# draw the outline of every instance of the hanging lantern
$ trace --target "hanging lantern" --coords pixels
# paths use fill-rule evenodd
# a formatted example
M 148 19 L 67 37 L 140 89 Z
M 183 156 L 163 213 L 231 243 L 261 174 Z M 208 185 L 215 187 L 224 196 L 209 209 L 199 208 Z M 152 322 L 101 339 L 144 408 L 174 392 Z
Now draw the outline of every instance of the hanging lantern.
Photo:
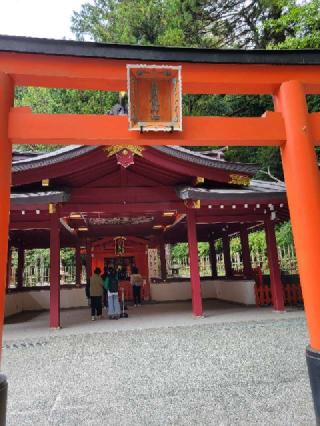
M 114 237 L 115 247 L 115 255 L 118 256 L 123 256 L 125 253 L 125 242 L 126 238 L 124 237 L 116 237 L 115 239 Z

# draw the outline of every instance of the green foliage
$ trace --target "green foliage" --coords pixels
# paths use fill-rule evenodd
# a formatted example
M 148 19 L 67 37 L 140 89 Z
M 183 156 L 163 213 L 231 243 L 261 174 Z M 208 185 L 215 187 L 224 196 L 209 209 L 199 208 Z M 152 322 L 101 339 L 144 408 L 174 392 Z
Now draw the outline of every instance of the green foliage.
M 289 221 L 285 223 L 277 226 L 276 233 L 277 243 L 280 248 L 285 248 L 293 245 L 293 240 L 291 224 Z M 263 230 L 249 233 L 249 243 L 250 251 L 257 253 L 257 252 L 261 253 L 266 252 L 266 241 L 265 232 Z M 173 260 L 180 260 L 188 256 L 188 243 L 179 243 L 171 246 L 171 255 Z M 232 256 L 236 253 L 241 253 L 241 242 L 239 237 L 233 237 L 230 241 L 230 249 Z M 209 244 L 201 241 L 198 245 L 198 256 L 209 256 Z M 220 239 L 215 241 L 216 253 L 222 253 L 222 241 Z
M 172 245 L 171 248 L 171 255 L 173 260 L 175 259 L 179 259 L 186 258 L 188 255 L 188 244 L 186 243 L 177 243 L 179 244 Z M 204 242 L 199 242 L 198 245 L 198 255 L 202 257 L 203 256 L 207 256 L 209 252 L 209 247 L 208 243 Z
M 278 18 L 268 19 L 264 24 L 264 29 L 273 31 L 276 34 L 284 34 L 284 39 L 278 42 L 271 42 L 268 44 L 268 48 L 275 49 L 295 49 L 316 48 L 320 48 L 320 0 L 314 0 L 302 2 L 298 2 L 293 0 L 286 1 L 282 0 L 278 0 L 278 4 L 281 9 L 281 14 Z
M 80 11 L 74 13 L 72 20 L 72 29 L 78 39 L 83 40 L 87 38 L 103 42 L 148 45 L 185 46 L 201 46 L 205 47 L 214 45 L 215 38 L 208 34 L 207 29 L 209 17 L 204 7 L 207 2 L 194 0 L 143 0 L 95 0 L 92 4 L 88 3 L 83 4 Z

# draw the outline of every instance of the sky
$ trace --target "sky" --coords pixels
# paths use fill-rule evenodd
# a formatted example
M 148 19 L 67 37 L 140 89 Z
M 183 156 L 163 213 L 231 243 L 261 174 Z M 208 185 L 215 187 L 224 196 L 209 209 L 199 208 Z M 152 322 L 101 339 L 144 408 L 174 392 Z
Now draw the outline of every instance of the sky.
M 75 37 L 71 32 L 70 28 L 71 24 L 71 18 L 73 10 L 79 11 L 82 3 L 91 2 L 87 0 L 0 0 L 0 34 L 35 37 L 39 37 L 60 39 L 64 38 L 69 39 L 75 39 Z

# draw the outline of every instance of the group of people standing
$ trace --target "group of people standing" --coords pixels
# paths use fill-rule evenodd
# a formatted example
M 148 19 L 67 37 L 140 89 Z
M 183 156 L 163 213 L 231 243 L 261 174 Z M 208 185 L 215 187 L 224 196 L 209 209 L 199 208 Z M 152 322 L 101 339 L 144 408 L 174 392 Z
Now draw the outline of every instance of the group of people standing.
M 120 307 L 118 291 L 119 291 L 119 274 L 113 266 L 103 268 L 105 269 L 102 275 L 101 270 L 98 266 L 91 277 L 87 296 L 90 296 L 91 306 L 91 317 L 92 321 L 102 318 L 102 303 L 104 304 L 107 310 L 109 319 L 120 319 Z M 143 283 L 142 275 L 140 275 L 137 267 L 133 265 L 130 277 L 130 283 L 132 286 L 133 292 L 134 306 L 141 305 L 141 287 Z

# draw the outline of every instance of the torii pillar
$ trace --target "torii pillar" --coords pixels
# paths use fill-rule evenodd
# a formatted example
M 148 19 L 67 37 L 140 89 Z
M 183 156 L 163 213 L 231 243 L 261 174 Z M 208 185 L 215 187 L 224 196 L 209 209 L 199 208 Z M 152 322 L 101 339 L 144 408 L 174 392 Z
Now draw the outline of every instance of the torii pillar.
M 8 125 L 10 108 L 12 107 L 14 98 L 14 85 L 12 79 L 6 74 L 0 71 L 0 206 L 1 204 L 0 213 L 0 343 L 2 341 L 6 286 L 7 280 L 8 239 L 9 229 L 10 194 L 11 182 L 12 147 L 8 137 Z M 7 383 L 6 377 L 0 374 L 0 386 L 3 390 L 0 394 L 0 420 L 1 424 L 6 424 Z
M 196 225 L 196 217 L 194 209 L 188 209 L 187 214 L 188 243 L 189 252 L 190 270 L 191 289 L 192 295 L 192 307 L 193 315 L 200 318 L 203 314 L 202 302 L 201 287 L 200 275 L 198 255 L 198 245 Z
M 315 409 L 317 425 L 320 425 L 320 293 L 319 278 L 320 252 L 319 248 L 320 238 L 320 178 L 313 140 L 309 123 L 308 111 L 306 102 L 304 85 L 299 81 L 292 80 L 283 83 L 275 97 L 275 106 L 277 111 L 281 111 L 284 121 L 286 133 L 286 143 L 281 146 L 281 153 L 294 239 L 297 257 L 301 285 L 303 294 L 305 311 L 310 339 L 310 345 L 307 349 L 307 361 Z

